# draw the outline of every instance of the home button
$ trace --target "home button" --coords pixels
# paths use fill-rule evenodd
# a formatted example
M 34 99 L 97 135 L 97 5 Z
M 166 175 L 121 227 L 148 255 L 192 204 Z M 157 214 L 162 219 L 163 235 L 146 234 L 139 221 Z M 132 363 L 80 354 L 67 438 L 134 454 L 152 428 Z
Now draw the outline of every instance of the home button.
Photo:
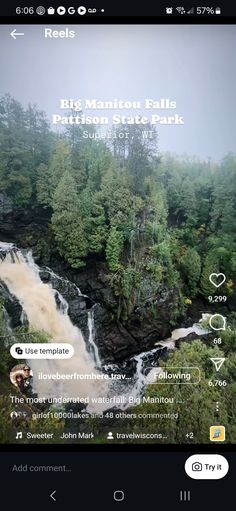
M 114 495 L 113 493 L 114 499 L 115 501 L 120 502 L 124 500 L 125 498 L 125 496 L 124 491 L 120 490 L 118 490 L 114 491 Z

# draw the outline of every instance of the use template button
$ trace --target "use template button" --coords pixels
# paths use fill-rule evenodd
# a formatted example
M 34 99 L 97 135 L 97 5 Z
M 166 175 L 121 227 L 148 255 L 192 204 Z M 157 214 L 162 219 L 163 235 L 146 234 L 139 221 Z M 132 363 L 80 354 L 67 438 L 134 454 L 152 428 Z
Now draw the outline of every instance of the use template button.
M 74 348 L 71 344 L 67 343 L 53 343 L 18 343 L 11 346 L 10 351 L 11 356 L 16 359 L 67 359 L 71 358 L 74 354 Z
M 185 470 L 188 476 L 194 479 L 219 479 L 223 478 L 227 474 L 229 469 L 229 465 L 227 460 L 224 456 L 216 454 L 201 454 L 190 456 L 186 461 L 185 466 Z

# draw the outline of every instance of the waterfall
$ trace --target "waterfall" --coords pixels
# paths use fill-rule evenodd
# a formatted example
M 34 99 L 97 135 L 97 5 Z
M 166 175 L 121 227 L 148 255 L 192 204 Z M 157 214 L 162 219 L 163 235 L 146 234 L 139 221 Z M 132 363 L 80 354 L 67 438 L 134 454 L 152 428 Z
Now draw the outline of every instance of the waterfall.
M 104 383 L 93 379 L 65 379 L 60 386 L 57 381 L 47 380 L 36 378 L 39 371 L 43 373 L 60 373 L 73 375 L 75 371 L 81 375 L 97 374 L 93 358 L 88 352 L 81 331 L 73 325 L 68 315 L 68 305 L 60 294 L 61 306 L 59 311 L 56 302 L 55 293 L 59 293 L 40 280 L 40 271 L 29 252 L 25 257 L 20 250 L 13 250 L 13 245 L 0 244 L 0 250 L 5 251 L 5 257 L 0 264 L 0 279 L 4 282 L 11 294 L 18 299 L 33 331 L 43 331 L 50 335 L 50 342 L 67 342 L 74 346 L 74 355 L 71 359 L 55 360 L 32 360 L 30 364 L 34 373 L 35 392 L 40 396 L 48 397 L 61 395 L 86 397 L 105 393 Z
M 9 252 L 14 248 L 14 244 L 13 243 L 1 242 L 0 243 L 0 252 Z
M 59 280 L 64 283 L 70 286 L 71 286 L 71 282 L 69 280 L 62 277 L 61 277 L 48 267 L 45 267 L 45 268 L 51 277 L 57 280 Z M 73 285 L 77 292 L 79 296 L 83 296 L 78 286 L 75 286 L 77 285 L 73 283 Z
M 132 358 L 137 362 L 136 369 L 136 380 L 131 392 L 130 391 L 130 395 L 132 395 L 132 397 L 136 398 L 140 395 L 144 388 L 147 383 L 153 383 L 150 379 L 150 374 L 152 371 L 151 367 L 147 368 L 147 371 L 145 371 L 145 360 L 147 360 L 153 357 L 159 351 L 163 349 L 159 346 L 158 348 L 154 348 L 154 349 L 147 352 L 142 352 L 142 353 Z
M 181 338 L 185 338 L 186 337 L 192 333 L 194 333 L 199 336 L 204 335 L 209 333 L 209 329 L 204 328 L 201 326 L 201 322 L 204 318 L 205 314 L 204 315 L 203 313 L 202 318 L 199 323 L 194 323 L 192 327 L 184 328 L 180 328 L 173 330 L 171 337 L 172 342 L 173 341 L 176 341 Z
M 57 291 L 56 290 L 56 294 L 57 296 L 59 301 L 60 307 L 59 307 L 62 314 L 67 316 L 68 314 L 69 306 L 67 302 L 61 294 Z
M 96 366 L 97 367 L 101 367 L 101 360 L 100 360 L 98 348 L 94 340 L 95 338 L 95 331 L 94 316 L 94 312 L 93 308 L 88 311 L 88 333 L 89 331 L 88 341 L 92 349 L 92 354 L 93 352 L 94 359 Z
M 111 382 L 96 380 L 81 380 L 57 381 L 40 379 L 36 377 L 41 373 L 48 374 L 55 373 L 72 374 L 77 373 L 86 375 L 91 373 L 98 374 L 99 368 L 106 372 L 102 366 L 95 340 L 94 308 L 89 310 L 87 322 L 88 330 L 88 344 L 91 348 L 89 354 L 80 329 L 73 325 L 68 314 L 68 304 L 62 295 L 47 283 L 43 283 L 40 277 L 41 270 L 36 264 L 30 251 L 24 255 L 21 251 L 13 247 L 13 245 L 0 245 L 0 251 L 5 252 L 5 256 L 0 263 L 0 278 L 6 285 L 10 293 L 18 299 L 22 307 L 22 321 L 27 320 L 32 331 L 43 331 L 49 334 L 51 342 L 67 342 L 73 345 L 75 353 L 71 359 L 55 360 L 28 360 L 34 375 L 33 382 L 33 390 L 40 397 L 50 398 L 64 396 L 85 398 L 90 397 L 130 395 L 139 396 L 145 386 L 146 378 L 144 374 L 144 363 L 149 355 L 156 352 L 158 348 L 146 353 L 142 353 L 134 357 L 136 364 L 136 370 L 131 378 L 129 378 L 129 382 Z M 91 411 L 96 411 L 109 408 L 109 405 L 90 405 L 86 408 Z M 60 278 L 50 270 L 50 274 L 55 278 Z M 123 372 L 117 365 L 115 372 Z M 56 303 L 59 302 L 59 309 Z
M 0 243 L 0 279 L 4 282 L 10 293 L 16 297 L 20 303 L 22 308 L 21 322 L 29 324 L 29 329 L 33 331 L 45 331 L 49 336 L 49 342 L 63 342 L 70 343 L 74 348 L 74 355 L 71 359 L 53 360 L 32 360 L 28 361 L 34 373 L 33 384 L 33 391 L 40 397 L 50 398 L 57 397 L 91 398 L 117 396 L 132 396 L 136 398 L 142 394 L 146 385 L 153 382 L 153 368 L 157 366 L 157 352 L 164 348 L 173 350 L 178 339 L 185 337 L 193 332 L 198 336 L 208 334 L 209 330 L 202 327 L 201 323 L 206 317 L 202 314 L 202 319 L 191 327 L 173 330 L 171 338 L 156 342 L 157 347 L 147 352 L 143 352 L 130 358 L 134 368 L 125 381 L 110 381 L 98 378 L 103 374 L 107 375 L 113 373 L 127 373 L 125 365 L 114 364 L 109 366 L 102 365 L 95 339 L 94 306 L 89 310 L 87 318 L 88 338 L 87 344 L 91 350 L 89 354 L 81 330 L 73 325 L 68 314 L 68 304 L 64 297 L 48 283 L 44 283 L 40 277 L 41 271 L 34 261 L 31 251 L 24 254 L 11 243 Z M 39 373 L 49 374 L 54 373 L 74 375 L 98 375 L 95 379 L 75 378 L 60 380 L 39 379 Z M 74 285 L 75 294 L 82 296 L 79 288 L 68 280 L 60 277 L 47 267 L 47 272 L 55 279 L 59 279 L 66 285 Z M 90 403 L 86 410 L 91 411 L 102 411 L 116 406 L 116 404 L 94 405 Z M 121 407 L 118 403 L 118 408 L 128 408 L 128 403 Z
M 27 315 L 23 309 L 22 308 L 21 317 L 20 315 L 20 320 L 22 325 L 26 325 L 27 323 Z
M 134 359 L 137 363 L 136 368 L 136 382 L 132 390 L 131 395 L 135 398 L 140 395 L 140 393 L 142 390 L 144 386 L 146 378 L 143 372 L 144 366 L 144 360 L 145 353 L 142 353 L 134 357 Z

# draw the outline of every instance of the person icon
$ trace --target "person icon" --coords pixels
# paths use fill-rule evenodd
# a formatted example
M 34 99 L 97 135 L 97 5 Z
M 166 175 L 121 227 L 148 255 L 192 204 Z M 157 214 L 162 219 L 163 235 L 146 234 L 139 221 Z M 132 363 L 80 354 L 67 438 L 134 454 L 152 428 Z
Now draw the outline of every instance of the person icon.
M 32 379 L 33 374 L 30 367 L 28 365 L 24 365 L 23 369 L 24 377 L 24 386 L 28 386 L 30 383 Z
M 114 440 L 114 437 L 112 432 L 109 432 L 107 436 L 107 439 L 110 440 Z
M 16 411 L 12 411 L 10 415 L 11 418 L 13 419 L 17 419 L 18 417 L 18 413 Z
M 20 371 L 15 374 L 15 386 L 18 387 L 18 388 L 22 393 L 24 389 L 24 375 L 22 371 L 20 373 Z

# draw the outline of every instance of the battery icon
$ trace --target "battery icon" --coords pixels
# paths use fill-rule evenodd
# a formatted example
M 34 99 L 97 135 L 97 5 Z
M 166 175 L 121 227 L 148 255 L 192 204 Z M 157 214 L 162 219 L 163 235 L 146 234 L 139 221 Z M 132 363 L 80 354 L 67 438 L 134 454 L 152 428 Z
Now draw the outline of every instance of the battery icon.
M 220 7 L 216 7 L 215 12 L 215 14 L 220 15 L 221 13 L 221 8 Z

